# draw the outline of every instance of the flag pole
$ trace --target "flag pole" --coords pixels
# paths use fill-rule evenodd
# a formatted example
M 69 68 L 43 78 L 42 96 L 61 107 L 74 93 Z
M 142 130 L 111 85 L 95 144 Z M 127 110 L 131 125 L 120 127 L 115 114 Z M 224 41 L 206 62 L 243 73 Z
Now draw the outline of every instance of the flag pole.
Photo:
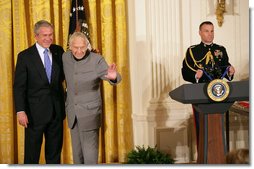
M 76 0 L 76 12 L 75 10 L 76 14 L 76 27 L 75 31 L 80 32 L 80 29 L 78 15 L 79 10 L 78 7 L 78 0 Z

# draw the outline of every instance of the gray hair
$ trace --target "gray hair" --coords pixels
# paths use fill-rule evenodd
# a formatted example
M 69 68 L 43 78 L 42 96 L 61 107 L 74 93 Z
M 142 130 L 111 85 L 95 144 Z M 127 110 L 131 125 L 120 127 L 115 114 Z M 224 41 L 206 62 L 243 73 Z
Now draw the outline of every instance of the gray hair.
M 72 43 L 75 38 L 79 37 L 83 39 L 86 43 L 86 46 L 88 44 L 88 40 L 85 34 L 81 32 L 75 32 L 70 36 L 69 41 L 69 42 L 70 47 Z
M 47 21 L 45 20 L 41 20 L 37 22 L 36 22 L 34 26 L 34 32 L 37 36 L 39 33 L 39 29 L 42 27 L 52 27 L 50 28 L 54 29 L 53 25 Z

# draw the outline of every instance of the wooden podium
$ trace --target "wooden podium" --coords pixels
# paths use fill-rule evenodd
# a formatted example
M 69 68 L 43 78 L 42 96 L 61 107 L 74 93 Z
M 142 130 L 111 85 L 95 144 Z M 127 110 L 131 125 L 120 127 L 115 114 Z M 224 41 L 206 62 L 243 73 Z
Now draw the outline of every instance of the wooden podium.
M 230 92 L 228 98 L 222 102 L 215 102 L 210 99 L 206 93 L 207 83 L 189 84 L 185 84 L 175 89 L 169 93 L 170 97 L 175 100 L 182 103 L 187 104 L 192 104 L 199 113 L 200 128 L 199 129 L 199 139 L 198 156 L 197 163 L 204 164 L 221 164 L 225 163 L 225 156 L 227 152 L 227 148 L 225 136 L 224 125 L 224 113 L 232 106 L 235 101 L 249 101 L 249 81 L 237 81 L 235 82 L 228 82 L 230 88 Z

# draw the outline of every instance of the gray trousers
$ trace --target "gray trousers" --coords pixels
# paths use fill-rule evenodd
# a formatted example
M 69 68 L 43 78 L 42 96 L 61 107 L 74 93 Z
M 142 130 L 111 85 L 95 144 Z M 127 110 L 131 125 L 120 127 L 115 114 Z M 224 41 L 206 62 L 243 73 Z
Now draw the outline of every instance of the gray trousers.
M 81 130 L 79 127 L 77 119 L 72 130 L 69 131 L 71 132 L 72 144 L 73 158 L 74 164 L 97 164 L 98 162 L 98 149 L 99 129 L 97 129 L 86 131 Z

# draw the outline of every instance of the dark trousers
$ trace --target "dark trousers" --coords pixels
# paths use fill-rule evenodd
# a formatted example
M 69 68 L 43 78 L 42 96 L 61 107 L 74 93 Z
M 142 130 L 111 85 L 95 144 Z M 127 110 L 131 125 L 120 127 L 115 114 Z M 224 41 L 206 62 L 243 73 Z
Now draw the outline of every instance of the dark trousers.
M 199 127 L 200 129 L 199 125 L 200 127 L 199 120 L 199 112 L 196 110 L 195 109 L 192 105 L 193 111 L 193 113 L 194 123 L 196 131 L 196 136 L 197 148 L 198 150 L 199 140 Z
M 52 118 L 52 119 L 49 123 L 41 125 L 31 126 L 25 129 L 25 143 L 24 164 L 37 164 L 39 163 L 41 148 L 42 143 L 43 139 L 43 134 L 45 138 L 45 155 L 46 163 L 49 164 L 60 164 L 61 155 L 61 151 L 63 142 L 63 123 L 62 119 Z

